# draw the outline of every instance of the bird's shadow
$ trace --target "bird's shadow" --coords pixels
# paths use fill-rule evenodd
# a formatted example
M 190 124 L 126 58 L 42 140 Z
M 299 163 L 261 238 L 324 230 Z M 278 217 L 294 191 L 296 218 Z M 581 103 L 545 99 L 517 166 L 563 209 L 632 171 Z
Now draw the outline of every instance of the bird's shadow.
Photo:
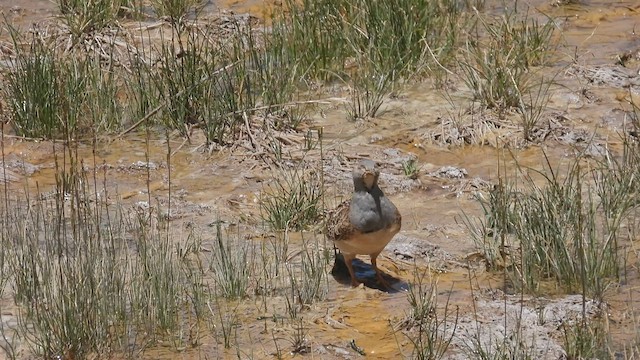
M 352 261 L 354 271 L 359 282 L 363 283 L 367 287 L 389 293 L 395 293 L 407 290 L 409 285 L 404 281 L 400 279 L 383 272 L 382 276 L 386 281 L 390 287 L 386 287 L 378 282 L 373 266 L 357 258 Z M 335 280 L 340 283 L 346 285 L 351 285 L 351 278 L 346 265 L 342 254 L 338 253 L 335 258 L 335 261 L 331 273 Z

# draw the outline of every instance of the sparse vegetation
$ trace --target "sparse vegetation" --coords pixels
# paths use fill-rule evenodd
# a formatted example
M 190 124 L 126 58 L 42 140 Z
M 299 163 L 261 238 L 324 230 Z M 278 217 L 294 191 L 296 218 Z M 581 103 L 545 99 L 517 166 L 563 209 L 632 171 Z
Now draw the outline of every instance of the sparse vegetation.
M 521 334 L 518 329 L 513 333 L 509 333 L 507 337 L 493 338 L 484 343 L 481 336 L 482 330 L 478 329 L 477 335 L 473 340 L 471 344 L 467 344 L 466 354 L 470 359 L 487 360 L 507 360 L 512 359 L 532 360 L 537 357 L 530 343 L 536 339 L 523 339 Z
M 521 167 L 518 174 L 523 176 L 523 180 L 518 187 L 508 181 L 494 187 L 487 200 L 481 200 L 485 213 L 485 219 L 480 227 L 469 224 L 477 242 L 484 250 L 491 265 L 498 267 L 505 267 L 515 285 L 524 287 L 526 291 L 536 292 L 545 281 L 555 281 L 568 292 L 582 292 L 600 298 L 609 283 L 623 276 L 625 254 L 620 248 L 620 228 L 627 220 L 636 203 L 632 180 L 636 175 L 637 167 L 628 165 L 637 157 L 637 146 L 627 143 L 624 159 L 618 160 L 611 158 L 586 166 L 580 158 L 570 165 L 563 179 L 547 160 L 548 170 L 544 172 L 530 171 L 527 175 Z
M 187 292 L 185 274 L 176 258 L 175 246 L 165 234 L 168 229 L 163 221 L 143 214 L 131 216 L 120 206 L 110 207 L 103 202 L 94 202 L 100 189 L 89 188 L 89 179 L 75 170 L 66 171 L 68 165 L 60 164 L 56 192 L 48 199 L 27 198 L 10 200 L 11 209 L 3 208 L 2 249 L 8 257 L 8 268 L 16 302 L 24 310 L 24 319 L 20 321 L 19 334 L 28 340 L 33 352 L 43 357 L 85 357 L 92 353 L 109 353 L 128 350 L 136 353 L 161 334 L 177 334 L 181 329 L 182 320 L 193 308 L 184 296 Z M 127 344 L 133 339 L 132 349 L 119 348 L 121 342 Z M 135 234 L 134 243 L 128 243 L 126 239 Z
M 523 15 L 508 9 L 505 14 L 493 19 L 477 12 L 472 29 L 473 36 L 467 37 L 461 55 L 462 79 L 473 93 L 475 99 L 485 106 L 503 112 L 510 108 L 515 109 L 521 114 L 525 140 L 531 140 L 531 131 L 540 118 L 540 113 L 546 104 L 550 85 L 536 73 L 535 68 L 546 63 L 552 43 L 552 37 L 556 25 L 549 19 L 543 23 L 527 13 Z
M 601 320 L 596 320 L 589 322 L 583 321 L 577 324 L 570 326 L 567 325 L 563 326 L 564 346 L 568 358 L 585 359 L 601 359 L 615 357 L 614 355 L 607 352 L 608 346 L 606 342 L 609 339 Z
M 418 178 L 420 170 L 416 158 L 412 158 L 402 162 L 402 167 L 404 174 L 407 178 L 412 179 L 414 180 Z
M 413 346 L 412 353 L 410 358 L 423 360 L 444 358 L 446 352 L 455 334 L 458 321 L 458 308 L 453 315 L 448 300 L 442 309 L 438 307 L 438 296 L 437 278 L 432 278 L 427 284 L 427 277 L 432 275 L 416 267 L 413 272 L 414 282 L 410 285 L 407 297 L 410 307 L 410 312 L 407 316 L 396 328 L 403 329 L 404 335 Z
M 314 170 L 308 171 L 299 164 L 292 168 L 280 170 L 280 175 L 264 191 L 260 203 L 263 220 L 274 230 L 301 230 L 308 226 L 317 222 L 321 213 L 322 184 L 320 174 Z
M 221 295 L 226 298 L 235 299 L 244 297 L 247 293 L 249 281 L 249 275 L 253 272 L 250 265 L 254 263 L 254 252 L 249 243 L 241 241 L 238 237 L 224 236 L 222 231 L 220 222 L 216 222 L 215 227 L 215 237 L 212 252 L 212 257 L 210 266 L 215 278 L 215 285 Z
M 484 1 L 430 0 L 365 1 L 289 0 L 268 9 L 267 21 L 227 12 L 214 19 L 200 11 L 208 5 L 199 0 L 57 0 L 57 15 L 25 32 L 5 19 L 8 39 L 0 44 L 3 68 L 1 102 L 9 126 L 2 126 L 3 195 L 0 210 L 0 349 L 8 358 L 143 358 L 159 347 L 188 354 L 206 344 L 206 356 L 215 346 L 216 356 L 256 357 L 341 352 L 368 354 L 374 344 L 354 338 L 335 348 L 314 341 L 317 324 L 348 330 L 360 314 L 336 314 L 360 298 L 392 308 L 399 295 L 390 290 L 384 299 L 368 289 L 335 298 L 328 275 L 331 247 L 321 239 L 326 189 L 343 192 L 341 181 L 349 179 L 347 166 L 359 157 L 374 157 L 381 143 L 427 152 L 418 133 L 442 126 L 432 140 L 440 146 L 490 145 L 508 151 L 552 138 L 549 102 L 559 70 L 550 64 L 558 28 L 551 17 L 517 7 L 483 12 Z M 626 112 L 621 141 L 608 140 L 597 153 L 575 140 L 576 158 L 564 169 L 548 156 L 542 169 L 500 161 L 496 185 L 488 192 L 479 179 L 431 179 L 439 185 L 425 184 L 422 195 L 431 197 L 432 189 L 454 189 L 460 203 L 472 189 L 484 213 L 478 218 L 468 215 L 464 219 L 490 271 L 503 271 L 503 299 L 511 292 L 538 295 L 574 293 L 603 300 L 614 285 L 626 286 L 629 267 L 637 267 L 638 247 L 627 247 L 636 237 L 640 151 L 638 145 L 638 108 L 631 102 L 634 112 Z M 452 346 L 460 350 L 458 304 L 437 304 L 443 295 L 429 265 L 412 268 L 414 281 L 407 288 L 409 313 L 393 330 L 402 333 L 399 350 L 414 359 L 444 359 Z M 638 357 L 638 339 L 622 351 L 613 350 L 603 312 L 594 320 L 584 313 L 578 326 L 561 326 L 566 355 L 571 358 Z M 200 153 L 207 153 L 204 176 L 218 177 L 217 171 L 233 165 L 252 169 L 213 187 L 239 195 L 195 204 L 195 214 L 175 211 L 174 202 L 198 201 L 199 191 L 174 186 L 174 170 L 183 175 Z M 461 345 L 471 359 L 537 358 L 517 317 L 515 326 L 505 315 L 504 334 L 489 339 L 478 336 Z M 421 120 L 413 107 L 396 106 L 407 84 L 444 90 L 455 113 L 447 119 Z M 127 157 L 143 154 L 146 189 L 120 196 L 116 191 L 134 170 L 122 164 L 130 158 L 106 159 L 122 137 L 143 126 L 144 148 L 132 146 Z M 4 149 L 14 138 L 50 140 L 54 168 L 16 166 L 15 154 L 30 151 Z M 403 136 L 395 138 L 348 129 L 348 139 L 360 142 L 360 134 L 377 144 L 355 155 L 336 148 L 353 146 L 335 128 L 358 126 L 385 129 L 388 116 L 398 123 Z M 410 179 L 417 179 L 421 169 L 416 159 L 396 160 L 392 151 L 384 164 Z M 410 214 L 403 228 L 428 230 L 439 241 L 456 235 Z M 400 279 L 410 272 L 401 257 L 418 256 L 401 249 L 387 260 Z M 151 164 L 150 151 L 153 142 L 166 144 L 165 164 Z M 50 193 L 28 177 L 34 173 L 55 183 Z M 452 255 L 443 269 L 461 267 L 461 258 Z M 324 184 L 328 169 L 339 170 Z M 418 254 L 429 259 L 438 248 Z M 326 141 L 322 137 L 325 125 L 332 136 Z M 513 130 L 523 138 L 508 139 Z M 128 26 L 132 18 L 146 22 Z M 130 201 L 144 193 L 145 201 Z M 22 190 L 16 180 L 25 177 Z M 322 151 L 330 145 L 330 158 Z
M 114 24 L 121 9 L 122 0 L 56 0 L 62 19 L 68 30 L 76 42 L 81 41 L 84 36 L 90 36 L 92 32 L 97 32 L 106 27 Z
M 189 16 L 192 11 L 196 11 L 203 2 L 202 0 L 152 0 L 151 3 L 156 15 L 159 17 L 165 17 L 173 26 L 180 27 L 187 16 Z
M 308 240 L 303 240 L 302 250 L 300 254 L 300 263 L 292 263 L 288 265 L 287 270 L 289 276 L 290 290 L 286 297 L 287 307 L 289 315 L 293 319 L 297 318 L 299 313 L 307 307 L 318 301 L 324 300 L 328 292 L 328 273 L 327 269 L 328 261 L 328 257 L 320 245 L 316 237 L 312 243 Z

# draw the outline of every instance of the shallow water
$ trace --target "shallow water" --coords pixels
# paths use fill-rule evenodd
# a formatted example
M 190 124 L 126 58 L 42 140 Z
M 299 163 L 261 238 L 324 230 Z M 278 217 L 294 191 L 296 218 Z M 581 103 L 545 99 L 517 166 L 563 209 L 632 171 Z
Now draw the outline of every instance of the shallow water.
M 400 149 L 402 154 L 413 153 L 422 167 L 418 185 L 407 191 L 388 191 L 403 215 L 403 234 L 433 244 L 459 261 L 476 250 L 461 220 L 463 215 L 479 215 L 481 210 L 473 199 L 475 188 L 465 187 L 452 191 L 459 183 L 427 176 L 445 165 L 467 169 L 468 179 L 478 178 L 494 182 L 505 166 L 512 171 L 515 160 L 524 168 L 545 169 L 547 155 L 553 168 L 562 170 L 571 161 L 575 150 L 564 142 L 553 140 L 524 148 L 491 146 L 521 136 L 516 125 L 485 134 L 489 146 L 446 147 L 431 141 L 430 134 L 438 131 L 439 119 L 460 112 L 468 101 L 469 94 L 459 90 L 451 104 L 429 84 L 410 85 L 400 97 L 387 101 L 379 117 L 357 126 L 346 120 L 343 106 L 332 106 L 313 118 L 315 126 L 323 126 L 326 151 L 377 158 L 388 148 Z M 112 196 L 131 202 L 146 201 L 151 197 L 168 196 L 170 179 L 172 193 L 182 193 L 184 219 L 205 227 L 212 222 L 211 217 L 234 218 L 240 214 L 251 224 L 257 224 L 259 219 L 258 198 L 271 174 L 268 168 L 238 158 L 227 152 L 206 154 L 199 147 L 203 140 L 196 136 L 190 144 L 177 137 L 170 139 L 170 150 L 175 153 L 167 164 L 167 142 L 157 138 L 146 144 L 143 134 L 136 133 L 97 146 L 95 153 L 89 145 L 79 148 L 86 169 L 98 168 Z M 583 1 L 576 5 L 555 7 L 548 1 L 532 1 L 531 5 L 554 18 L 561 29 L 561 55 L 549 70 L 549 76 L 558 73 L 558 84 L 549 106 L 565 116 L 564 126 L 596 132 L 615 149 L 620 143 L 617 136 L 624 124 L 616 110 L 628 109 L 629 96 L 637 96 L 627 89 L 608 86 L 592 86 L 586 79 L 566 74 L 567 67 L 574 62 L 584 66 L 612 64 L 624 53 L 638 54 L 640 38 L 635 32 L 640 20 L 640 5 L 633 1 Z M 390 324 L 407 314 L 406 284 L 413 280 L 411 260 L 400 261 L 391 254 L 381 256 L 380 265 L 389 275 L 397 279 L 400 291 L 388 293 L 369 288 L 351 289 L 330 277 L 329 299 L 304 313 L 311 348 L 325 348 L 322 358 L 345 358 L 356 355 L 347 343 L 351 340 L 366 351 L 367 357 L 381 359 L 398 358 L 402 346 L 405 355 L 410 352 L 407 339 L 392 332 Z M 13 137 L 4 137 L 5 158 L 34 167 L 11 167 L 19 178 L 7 184 L 14 191 L 48 192 L 55 186 L 55 161 L 52 143 L 22 141 Z M 451 263 L 434 261 L 439 273 L 439 298 L 442 305 L 446 300 L 467 312 L 473 308 L 474 291 L 502 288 L 503 283 L 500 275 L 475 272 Z M 636 336 L 633 313 L 640 308 L 640 279 L 637 269 L 637 256 L 631 256 L 626 281 L 617 288 L 612 288 L 606 298 L 610 308 L 610 331 L 616 344 L 622 345 Z M 291 329 L 254 320 L 259 312 L 254 304 L 244 304 L 238 343 L 243 351 L 239 358 L 272 358 L 277 344 L 286 348 L 287 340 L 277 342 L 271 338 L 290 337 Z M 150 359 L 233 358 L 237 350 L 224 350 L 216 338 L 204 336 L 200 347 L 177 352 L 170 344 L 151 349 L 144 356 Z M 48 1 L 1 1 L 0 7 L 16 24 L 26 27 L 55 13 L 55 5 Z M 261 16 L 264 1 L 220 1 L 207 5 L 212 11 L 225 10 Z M 336 195 L 344 195 L 349 189 L 348 178 L 328 183 Z M 596 101 L 589 101 L 578 94 L 587 87 Z M 148 172 L 145 168 L 146 156 L 155 167 Z M 628 66 L 637 70 L 639 62 L 636 57 Z M 401 175 L 399 167 L 390 166 L 388 170 Z M 265 326 L 271 328 L 274 334 L 264 333 Z M 285 350 L 285 358 L 295 357 Z M 392 154 L 384 160 L 394 160 Z M 201 207 L 209 209 L 200 214 Z

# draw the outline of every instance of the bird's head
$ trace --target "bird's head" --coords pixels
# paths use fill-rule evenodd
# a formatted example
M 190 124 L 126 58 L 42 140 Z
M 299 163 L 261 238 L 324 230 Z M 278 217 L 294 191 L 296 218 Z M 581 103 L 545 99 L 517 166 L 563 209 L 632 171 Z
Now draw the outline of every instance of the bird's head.
M 369 191 L 376 186 L 379 176 L 379 172 L 375 162 L 371 160 L 366 159 L 360 161 L 353 171 L 353 178 L 356 189 L 363 187 L 368 191 Z

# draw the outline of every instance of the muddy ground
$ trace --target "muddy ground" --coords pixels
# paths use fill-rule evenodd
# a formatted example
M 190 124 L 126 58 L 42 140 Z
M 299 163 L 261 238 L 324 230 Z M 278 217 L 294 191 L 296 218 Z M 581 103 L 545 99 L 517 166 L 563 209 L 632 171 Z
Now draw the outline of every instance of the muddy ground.
M 497 179 L 499 160 L 544 169 L 543 150 L 558 170 L 571 161 L 577 151 L 586 150 L 597 156 L 602 149 L 620 150 L 620 138 L 631 109 L 629 101 L 636 98 L 640 89 L 640 38 L 636 32 L 640 21 L 640 5 L 633 1 L 585 1 L 569 6 L 556 6 L 549 1 L 532 1 L 531 5 L 556 20 L 561 45 L 555 65 L 548 67 L 549 77 L 556 77 L 540 142 L 525 143 L 516 120 L 506 116 L 499 126 L 467 129 L 484 140 L 478 145 L 457 145 L 461 138 L 451 132 L 450 119 L 469 108 L 471 95 L 460 80 L 453 78 L 449 87 L 451 102 L 428 81 L 409 85 L 387 100 L 377 118 L 355 123 L 346 119 L 344 105 L 339 99 L 322 104 L 300 133 L 282 133 L 283 143 L 295 156 L 308 132 L 317 135 L 317 128 L 323 128 L 323 167 L 329 204 L 336 204 L 351 192 L 350 170 L 359 157 L 375 159 L 382 167 L 381 186 L 403 214 L 403 228 L 381 256 L 379 264 L 394 281 L 393 291 L 383 292 L 373 287 L 350 288 L 342 278 L 330 277 L 328 298 L 303 314 L 311 358 L 361 358 L 350 344 L 352 340 L 372 359 L 392 359 L 411 353 L 409 341 L 394 330 L 409 311 L 406 289 L 413 280 L 414 263 L 438 276 L 439 303 L 459 309 L 458 327 L 449 354 L 451 359 L 465 359 L 469 341 L 481 330 L 483 341 L 494 341 L 516 324 L 515 317 L 521 315 L 525 341 L 533 346 L 540 359 L 556 359 L 562 356 L 560 324 L 578 320 L 583 306 L 580 296 L 553 295 L 534 299 L 503 293 L 502 274 L 486 272 L 463 220 L 463 215 L 476 216 L 482 215 L 474 196 L 487 190 Z M 241 225 L 244 233 L 257 237 L 264 235 L 258 203 L 262 192 L 274 178 L 274 169 L 247 147 L 203 152 L 204 138 L 196 132 L 189 143 L 177 135 L 171 138 L 171 191 L 176 195 L 171 216 L 179 229 L 186 222 L 197 224 L 205 240 L 214 218 Z M 98 145 L 95 162 L 89 144 L 80 148 L 88 167 L 107 166 L 107 186 L 132 207 L 147 200 L 145 152 L 153 166 L 150 171 L 152 196 L 161 200 L 168 195 L 166 142 L 160 135 L 147 146 L 143 134 L 134 132 Z M 8 130 L 3 142 L 11 189 L 47 192 L 55 185 L 52 143 L 19 139 Z M 605 307 L 613 343 L 620 349 L 637 336 L 632 314 L 640 309 L 640 280 L 637 261 L 630 261 L 626 282 L 607 291 L 606 304 L 586 303 L 590 315 Z M 238 334 L 240 347 L 257 358 L 271 358 L 276 351 L 271 333 L 262 335 L 255 305 L 249 303 Z M 0 9 L 23 26 L 50 17 L 56 9 L 49 1 L 22 1 L 0 1 Z M 235 351 L 226 352 L 210 336 L 199 348 L 180 351 L 162 347 L 148 351 L 145 357 L 157 359 L 235 358 Z M 260 16 L 261 1 L 226 1 L 210 5 L 211 11 L 228 10 Z M 418 178 L 409 180 L 402 171 L 402 161 L 415 158 L 420 167 Z M 16 310 L 9 299 L 4 299 L 2 321 L 10 327 L 16 323 Z M 367 257 L 357 267 L 361 277 L 373 277 Z M 320 162 L 319 150 L 306 155 L 309 162 Z M 274 330 L 285 339 L 292 330 L 284 326 Z M 629 58 L 624 67 L 618 63 L 621 56 Z M 632 255 L 638 246 L 631 243 Z M 336 89 L 338 99 L 344 89 Z

